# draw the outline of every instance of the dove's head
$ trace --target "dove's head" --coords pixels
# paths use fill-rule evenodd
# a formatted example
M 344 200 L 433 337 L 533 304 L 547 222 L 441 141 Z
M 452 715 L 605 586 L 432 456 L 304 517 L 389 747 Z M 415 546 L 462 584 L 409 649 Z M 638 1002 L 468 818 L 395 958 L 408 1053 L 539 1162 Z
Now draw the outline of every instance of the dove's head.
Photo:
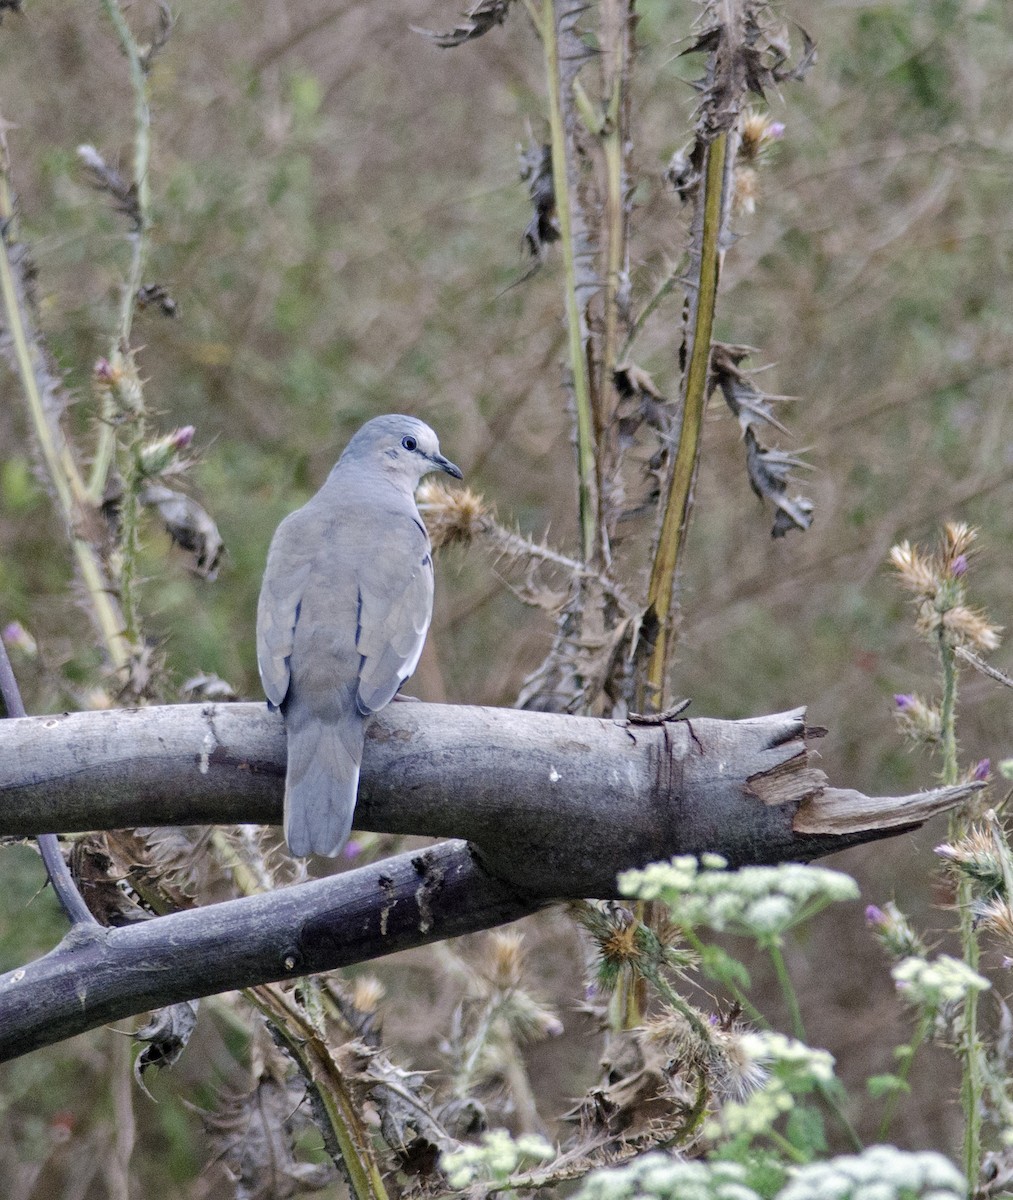
M 392 414 L 374 418 L 364 424 L 350 441 L 339 461 L 339 465 L 354 465 L 380 470 L 395 482 L 413 492 L 424 475 L 440 470 L 458 479 L 463 478 L 460 469 L 441 454 L 437 435 L 427 424 L 412 416 Z

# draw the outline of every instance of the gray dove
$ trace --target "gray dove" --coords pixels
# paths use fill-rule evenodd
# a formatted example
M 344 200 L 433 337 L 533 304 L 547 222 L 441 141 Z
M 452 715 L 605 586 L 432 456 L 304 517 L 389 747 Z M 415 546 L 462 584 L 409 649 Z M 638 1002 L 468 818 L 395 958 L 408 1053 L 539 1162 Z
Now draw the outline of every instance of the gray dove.
M 337 855 L 350 834 L 367 720 L 390 702 L 418 664 L 432 614 L 434 583 L 430 540 L 413 495 L 422 477 L 437 470 L 461 479 L 461 470 L 440 453 L 437 436 L 428 425 L 408 415 L 386 415 L 370 420 L 354 435 L 318 493 L 303 507 L 283 519 L 272 539 L 258 606 L 257 629 L 258 668 L 269 706 L 284 714 L 288 750 L 284 818 L 286 840 L 293 855 Z

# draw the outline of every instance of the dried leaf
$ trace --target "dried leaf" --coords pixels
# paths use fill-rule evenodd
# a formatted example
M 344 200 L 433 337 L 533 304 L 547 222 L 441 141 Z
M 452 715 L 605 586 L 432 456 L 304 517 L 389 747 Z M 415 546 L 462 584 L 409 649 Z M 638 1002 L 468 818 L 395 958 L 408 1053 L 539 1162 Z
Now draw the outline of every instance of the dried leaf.
M 175 319 L 179 314 L 178 305 L 163 285 L 156 283 L 142 285 L 138 290 L 136 297 L 138 307 L 142 310 L 151 305 L 156 305 L 164 316 Z
M 147 1092 L 143 1079 L 143 1072 L 149 1067 L 160 1069 L 173 1065 L 185 1049 L 196 1025 L 198 1009 L 198 1000 L 190 1000 L 157 1010 L 152 1015 L 150 1021 L 134 1033 L 135 1041 L 148 1043 L 135 1060 L 133 1069 L 135 1079 L 139 1086 Z
M 200 577 L 214 581 L 224 549 L 224 543 L 212 518 L 196 501 L 182 493 L 154 483 L 148 483 L 142 492 L 141 499 L 143 503 L 156 509 L 166 529 L 173 541 L 194 555 L 193 571 Z
M 136 185 L 128 182 L 113 168 L 108 165 L 95 147 L 89 144 L 83 144 L 77 147 L 78 157 L 89 172 L 93 186 L 111 196 L 115 210 L 130 218 L 133 232 L 139 232 L 143 223 L 139 205 Z
M 626 363 L 616 367 L 612 377 L 620 400 L 616 415 L 620 439 L 623 445 L 628 447 L 641 427 L 645 425 L 667 438 L 673 428 L 674 414 L 670 403 L 657 386 L 648 372 L 634 363 Z
M 511 0 L 479 0 L 463 14 L 461 21 L 451 31 L 441 32 L 413 26 L 412 30 L 430 39 L 437 45 L 443 48 L 453 48 L 480 37 L 496 26 L 504 23 Z
M 139 59 L 142 71 L 147 75 L 155 59 L 168 42 L 175 25 L 176 19 L 172 13 L 167 0 L 158 0 L 159 13 L 157 26 L 147 46 L 140 48 Z
M 295 1158 L 295 1134 L 310 1126 L 305 1086 L 297 1075 L 281 1080 L 265 1070 L 248 1093 L 221 1094 L 218 1111 L 200 1113 L 217 1161 L 221 1161 L 233 1178 L 237 1200 L 290 1200 L 311 1190 L 319 1190 L 336 1180 L 336 1170 L 331 1162 L 309 1163 Z
M 788 429 L 774 416 L 773 405 L 787 398 L 766 394 L 756 387 L 751 376 L 738 365 L 751 351 L 750 347 L 716 344 L 712 346 L 710 386 L 719 387 L 728 406 L 738 419 L 745 443 L 747 472 L 752 490 L 760 498 L 772 502 L 776 509 L 771 535 L 777 539 L 793 529 L 807 530 L 812 523 L 813 503 L 803 495 L 791 496 L 787 494 L 795 470 L 810 469 L 808 464 L 798 456 L 763 446 L 757 435 L 757 427 L 771 426 L 786 434 Z
M 233 686 L 213 673 L 207 673 L 201 672 L 185 681 L 180 688 L 180 695 L 189 702 L 205 701 L 222 702 L 233 701 L 237 699 L 237 692 Z
M 552 171 L 552 152 L 551 145 L 532 143 L 520 152 L 520 179 L 527 181 L 530 199 L 534 208 L 534 214 L 524 232 L 524 243 L 534 258 L 540 262 L 544 259 L 547 245 L 560 239 L 560 235 Z

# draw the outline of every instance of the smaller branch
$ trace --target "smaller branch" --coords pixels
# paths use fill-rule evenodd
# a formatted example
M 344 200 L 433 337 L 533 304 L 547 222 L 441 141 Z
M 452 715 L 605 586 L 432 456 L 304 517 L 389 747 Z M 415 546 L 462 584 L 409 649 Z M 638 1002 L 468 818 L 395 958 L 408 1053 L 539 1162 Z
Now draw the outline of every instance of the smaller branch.
M 53 834 L 42 834 L 37 837 L 40 852 L 51 884 L 72 926 L 99 924 L 85 904 L 60 850 L 57 836 Z M 16 679 L 3 639 L 0 637 L 0 691 L 8 718 L 22 718 L 27 715 Z

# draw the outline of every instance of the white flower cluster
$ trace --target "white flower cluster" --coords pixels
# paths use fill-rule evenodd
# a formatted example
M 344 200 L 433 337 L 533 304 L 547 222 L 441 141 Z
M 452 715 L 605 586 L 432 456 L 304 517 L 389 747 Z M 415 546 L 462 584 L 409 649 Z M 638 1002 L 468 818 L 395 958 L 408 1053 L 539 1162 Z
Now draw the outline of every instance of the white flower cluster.
M 478 1181 L 506 1182 L 518 1168 L 553 1158 L 556 1151 L 546 1140 L 536 1135 L 523 1135 L 515 1140 L 506 1130 L 501 1129 L 483 1133 L 480 1145 L 465 1145 L 459 1150 L 442 1155 L 441 1164 L 450 1186 L 455 1189 L 463 1189 Z
M 776 1032 L 751 1031 L 740 1034 L 739 1049 L 768 1074 L 763 1086 L 742 1100 L 731 1100 L 725 1103 L 717 1116 L 705 1124 L 704 1135 L 715 1140 L 724 1137 L 736 1138 L 744 1135 L 753 1138 L 761 1136 L 770 1130 L 778 1118 L 793 1109 L 795 1092 L 808 1093 L 814 1084 L 828 1083 L 834 1078 L 834 1058 L 828 1051 L 808 1047 L 803 1043 Z
M 760 1200 L 756 1192 L 745 1183 L 746 1171 L 740 1164 L 729 1162 L 680 1161 L 660 1152 L 652 1152 L 641 1156 L 627 1166 L 599 1170 L 590 1174 L 574 1200 Z
M 934 1012 L 946 1005 L 959 1003 L 970 993 L 988 990 L 992 984 L 963 962 L 948 955 L 939 955 L 934 961 L 916 957 L 906 958 L 894 965 L 891 971 L 899 992 L 913 1005 Z
M 704 854 L 699 861 L 693 856 L 679 856 L 666 863 L 654 863 L 643 869 L 624 872 L 618 878 L 621 893 L 645 900 L 661 900 L 671 908 L 674 921 L 686 927 L 701 926 L 771 940 L 833 902 L 858 899 L 859 892 L 854 880 L 840 872 L 798 864 L 784 864 L 774 867 L 751 866 L 730 872 L 724 859 L 717 855 Z
M 821 1163 L 814 1163 L 796 1169 L 791 1180 L 777 1195 L 776 1200 L 965 1200 L 968 1191 L 960 1173 L 948 1159 L 936 1152 L 906 1152 L 891 1146 L 875 1146 L 864 1151 L 861 1155 L 843 1156 Z

